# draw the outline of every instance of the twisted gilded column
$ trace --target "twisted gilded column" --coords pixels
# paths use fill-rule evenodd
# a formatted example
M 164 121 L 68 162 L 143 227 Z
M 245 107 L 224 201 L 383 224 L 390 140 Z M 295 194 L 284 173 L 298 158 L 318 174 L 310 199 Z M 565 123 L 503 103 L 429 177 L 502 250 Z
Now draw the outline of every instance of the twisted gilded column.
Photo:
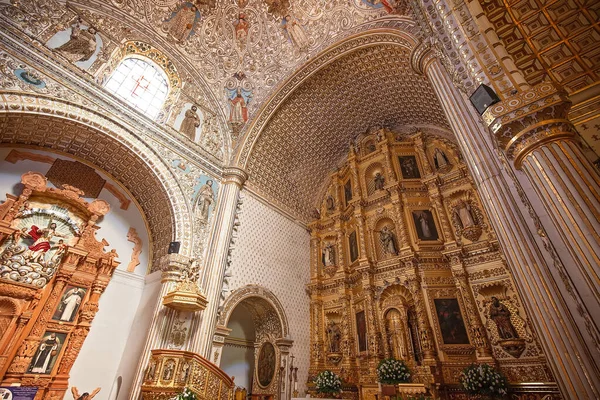
M 508 265 L 545 352 L 550 366 L 564 397 L 568 399 L 600 399 L 600 376 L 598 365 L 600 354 L 595 338 L 586 327 L 589 319 L 580 307 L 582 300 L 574 290 L 565 268 L 552 257 L 552 253 L 544 250 L 542 238 L 534 236 L 536 232 L 532 219 L 523 208 L 516 188 L 510 184 L 508 174 L 502 170 L 488 134 L 473 108 L 455 87 L 434 51 L 425 44 L 414 50 L 412 63 L 414 68 L 428 77 L 439 99 L 461 149 L 475 182 L 488 215 L 504 251 Z
M 247 174 L 242 169 L 230 167 L 225 169 L 217 206 L 215 210 L 214 222 L 206 252 L 205 263 L 201 278 L 201 286 L 209 304 L 202 313 L 201 325 L 190 347 L 190 351 L 194 352 L 207 359 L 211 359 L 210 355 L 215 328 L 220 297 L 223 286 L 223 281 L 228 259 L 228 254 L 230 247 L 240 191 L 247 178 Z

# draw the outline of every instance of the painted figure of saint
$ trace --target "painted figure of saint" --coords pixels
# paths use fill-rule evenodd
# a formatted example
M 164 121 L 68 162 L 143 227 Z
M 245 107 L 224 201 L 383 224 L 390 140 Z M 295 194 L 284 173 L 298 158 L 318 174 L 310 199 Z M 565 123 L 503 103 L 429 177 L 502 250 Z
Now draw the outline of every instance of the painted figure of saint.
M 330 195 L 329 194 L 326 200 L 326 207 L 327 211 L 333 211 L 335 208 L 335 202 L 332 196 Z
M 422 233 L 425 238 L 430 238 L 432 237 L 431 230 L 429 226 L 429 221 L 426 214 L 422 213 L 418 215 L 418 221 L 419 221 Z
M 42 338 L 38 350 L 33 358 L 33 362 L 31 366 L 31 373 L 44 374 L 50 373 L 49 368 L 53 358 L 57 356 L 59 347 L 61 343 L 56 333 L 53 332 Z
M 297 19 L 289 14 L 283 18 L 282 25 L 283 29 L 287 32 L 289 38 L 294 45 L 300 50 L 305 50 L 309 47 L 310 43 L 307 35 Z
M 246 42 L 249 29 L 250 26 L 246 19 L 245 13 L 239 13 L 238 19 L 235 24 L 235 28 L 236 38 L 240 45 L 244 45 Z
M 199 190 L 197 195 L 195 208 L 199 211 L 202 221 L 207 221 L 208 219 L 209 206 L 213 203 L 214 199 L 214 194 L 212 189 L 213 181 L 208 179 L 207 181 Z
M 490 306 L 490 317 L 495 323 L 497 327 L 498 334 L 501 339 L 514 339 L 518 338 L 518 337 L 510 320 L 511 313 L 505 305 L 500 302 L 498 298 L 492 296 L 492 302 Z
M 229 100 L 231 108 L 229 122 L 236 124 L 244 124 L 248 119 L 248 115 L 246 102 L 242 94 L 242 88 L 237 88 L 235 97 Z
M 375 189 L 378 190 L 383 190 L 384 188 L 385 183 L 385 179 L 383 175 L 379 172 L 377 172 L 374 178 Z
M 96 28 L 90 27 L 86 30 L 82 30 L 80 26 L 80 22 L 79 22 L 73 26 L 69 41 L 54 49 L 59 52 L 73 63 L 79 61 L 83 62 L 89 60 L 95 52 L 97 43 L 96 42 Z
M 70 322 L 73 321 L 75 315 L 82 301 L 85 294 L 85 291 L 79 288 L 73 288 L 64 295 L 59 308 L 63 310 L 58 320 Z
M 167 21 L 168 34 L 179 42 L 184 42 L 189 36 L 194 26 L 197 16 L 197 7 L 184 4 L 171 19 Z
M 190 109 L 185 112 L 185 116 L 181 124 L 180 128 L 180 132 L 192 141 L 196 140 L 195 139 L 196 130 L 200 125 L 200 119 L 197 113 L 197 107 L 193 104 Z

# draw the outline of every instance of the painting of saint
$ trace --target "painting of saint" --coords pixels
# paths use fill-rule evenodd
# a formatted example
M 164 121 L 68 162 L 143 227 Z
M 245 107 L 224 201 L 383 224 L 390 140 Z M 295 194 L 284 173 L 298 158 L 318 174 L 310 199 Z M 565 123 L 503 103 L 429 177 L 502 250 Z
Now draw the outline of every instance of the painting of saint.
M 242 125 L 246 123 L 248 119 L 248 110 L 247 106 L 252 96 L 251 91 L 247 91 L 239 87 L 234 90 L 228 90 L 227 99 L 230 107 L 229 122 L 236 125 Z
M 283 19 L 281 25 L 282 29 L 286 32 L 288 38 L 292 43 L 295 47 L 302 51 L 307 49 L 310 45 L 310 41 L 298 19 L 289 14 L 287 14 Z
M 418 238 L 421 240 L 428 241 L 438 240 L 439 236 L 434 222 L 433 216 L 430 210 L 419 210 L 417 211 L 413 211 L 412 214 Z
M 247 40 L 248 33 L 250 25 L 249 24 L 244 13 L 239 13 L 238 20 L 234 22 L 236 38 L 240 46 L 244 46 Z
M 455 299 L 434 299 L 437 316 L 444 344 L 470 344 L 458 302 L 458 300 L 454 298 Z
M 415 156 L 399 156 L 398 158 L 401 171 L 403 179 L 419 179 L 421 178 L 417 162 Z
M 347 206 L 352 199 L 352 185 L 351 180 L 348 180 L 344 185 L 344 188 L 345 202 Z
M 275 349 L 272 343 L 266 341 L 261 348 L 259 354 L 257 362 L 257 371 L 258 381 L 261 387 L 265 387 L 269 386 L 273 379 L 275 371 L 276 363 L 276 356 Z
M 359 255 L 357 240 L 357 236 L 356 231 L 353 231 L 349 236 L 349 243 L 350 261 L 353 262 L 357 260 Z
M 28 369 L 28 373 L 39 374 L 49 374 L 56 362 L 57 358 L 64 343 L 65 343 L 66 333 L 47 332 L 43 335 L 43 337 Z
M 366 319 L 364 310 L 356 313 L 355 318 L 356 316 L 356 325 L 358 344 L 358 348 L 359 352 L 367 351 L 367 340 L 366 323 Z
M 195 26 L 200 17 L 200 13 L 194 4 L 187 2 L 181 5 L 179 9 L 172 13 L 169 19 L 166 20 L 164 26 L 169 36 L 173 38 L 180 43 L 186 41 L 193 32 Z
M 53 315 L 52 319 L 67 322 L 73 322 L 86 294 L 87 289 L 68 285 L 65 289 L 58 305 Z

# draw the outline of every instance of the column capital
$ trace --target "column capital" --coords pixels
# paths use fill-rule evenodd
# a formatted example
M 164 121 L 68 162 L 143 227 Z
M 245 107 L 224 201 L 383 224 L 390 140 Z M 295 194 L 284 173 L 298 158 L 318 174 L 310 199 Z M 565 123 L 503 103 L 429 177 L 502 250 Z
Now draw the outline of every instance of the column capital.
M 436 54 L 434 42 L 433 38 L 427 38 L 418 44 L 413 50 L 411 54 L 411 66 L 414 71 L 419 74 L 425 74 L 427 67 L 431 61 L 439 56 L 439 54 Z
M 577 137 L 577 133 L 573 125 L 568 119 L 568 113 L 572 102 L 567 98 L 567 93 L 554 86 L 552 83 L 544 82 L 526 91 L 521 92 L 487 109 L 483 116 L 485 122 L 491 129 L 498 147 L 506 153 L 507 157 L 513 161 L 516 168 L 520 168 L 524 158 L 533 151 L 547 143 L 559 140 L 569 140 Z
M 240 168 L 236 167 L 226 167 L 223 172 L 223 179 L 222 183 L 225 184 L 233 183 L 237 185 L 240 189 L 244 184 L 247 179 L 248 179 L 248 175 L 245 171 Z
M 160 260 L 160 269 L 162 272 L 162 278 L 163 282 L 168 281 L 175 281 L 179 280 L 182 271 L 188 268 L 191 261 L 189 257 L 180 254 L 176 254 L 168 254 L 164 256 Z

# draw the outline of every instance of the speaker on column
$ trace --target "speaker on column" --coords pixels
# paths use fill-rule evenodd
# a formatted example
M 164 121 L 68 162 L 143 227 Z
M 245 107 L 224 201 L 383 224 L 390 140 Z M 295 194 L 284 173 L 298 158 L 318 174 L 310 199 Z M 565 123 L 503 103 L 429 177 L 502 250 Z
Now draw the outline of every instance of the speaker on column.
M 485 112 L 487 108 L 496 103 L 500 102 L 499 98 L 496 94 L 493 89 L 482 83 L 470 97 L 471 102 L 481 116 Z
M 179 252 L 180 247 L 180 243 L 179 241 L 175 241 L 170 243 L 168 251 L 168 254 L 178 254 Z

